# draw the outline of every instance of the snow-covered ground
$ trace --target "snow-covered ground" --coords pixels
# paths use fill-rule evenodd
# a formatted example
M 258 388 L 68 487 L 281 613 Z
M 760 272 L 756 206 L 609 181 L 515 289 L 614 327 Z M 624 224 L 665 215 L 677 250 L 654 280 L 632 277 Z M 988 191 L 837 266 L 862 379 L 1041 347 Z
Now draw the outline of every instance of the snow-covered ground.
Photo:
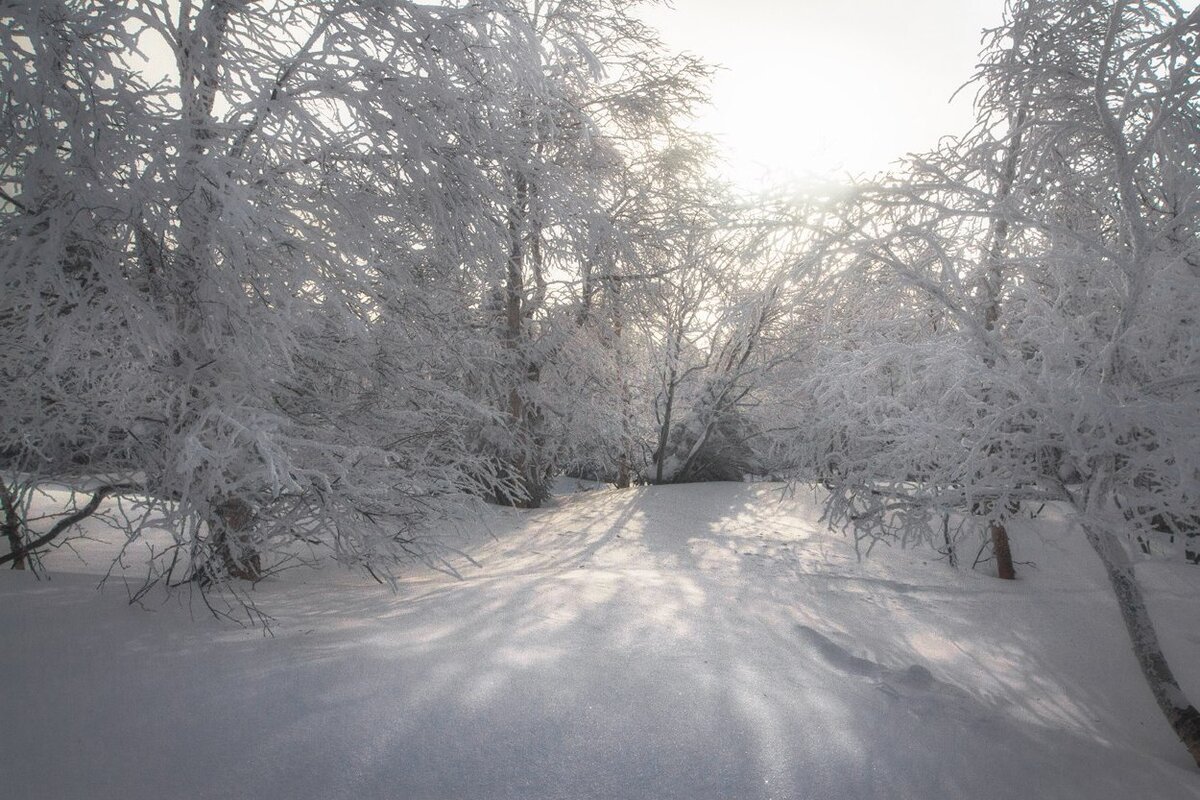
M 119 577 L 98 595 L 94 588 L 104 563 L 81 564 L 64 550 L 52 555 L 53 580 L 0 571 L 0 795 L 6 798 L 320 798 L 464 798 L 889 798 L 1071 798 L 1139 800 L 1200 798 L 1200 776 L 1154 706 L 1130 652 L 1118 613 L 1096 558 L 1050 514 L 1013 532 L 1016 559 L 1035 562 L 1014 584 L 951 568 L 922 551 L 887 551 L 859 564 L 847 539 L 823 531 L 814 497 L 780 498 L 777 485 L 706 485 L 572 494 L 537 512 L 496 511 L 490 530 L 463 545 L 476 561 L 457 563 L 461 578 L 425 570 L 402 581 L 398 594 L 340 574 L 294 572 L 255 588 L 254 598 L 275 620 L 273 638 L 213 620 L 181 597 L 131 608 Z M 1139 570 L 1167 652 L 1192 698 L 1200 697 L 1200 568 L 1157 563 Z

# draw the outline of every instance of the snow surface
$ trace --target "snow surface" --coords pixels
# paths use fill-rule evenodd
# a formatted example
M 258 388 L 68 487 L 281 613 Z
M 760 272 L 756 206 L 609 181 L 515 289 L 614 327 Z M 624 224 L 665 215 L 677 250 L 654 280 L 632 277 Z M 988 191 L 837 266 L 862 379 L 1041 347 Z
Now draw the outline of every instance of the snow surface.
M 60 549 L 50 557 L 51 581 L 7 570 L 0 574 L 0 753 L 4 753 L 0 794 L 7 798 L 412 798 L 889 798 L 1072 798 L 1136 800 L 1200 798 L 1200 776 L 1158 712 L 1129 649 L 1118 613 L 1096 558 L 1053 512 L 1013 531 L 1015 557 L 1035 561 L 1014 584 L 951 568 L 920 550 L 880 552 L 859 564 L 847 539 L 824 531 L 812 495 L 781 498 L 778 485 L 709 484 L 634 490 L 599 489 L 563 498 L 537 512 L 495 511 L 489 530 L 463 543 L 476 563 L 456 563 L 460 578 L 424 570 L 403 580 L 397 594 L 339 573 L 292 573 L 257 586 L 253 597 L 275 619 L 274 638 L 215 621 L 185 595 L 130 607 L 119 576 L 96 594 L 105 544 L 81 545 L 87 565 Z M 1200 568 L 1156 563 L 1140 570 L 1165 648 L 1189 695 L 1200 698 Z

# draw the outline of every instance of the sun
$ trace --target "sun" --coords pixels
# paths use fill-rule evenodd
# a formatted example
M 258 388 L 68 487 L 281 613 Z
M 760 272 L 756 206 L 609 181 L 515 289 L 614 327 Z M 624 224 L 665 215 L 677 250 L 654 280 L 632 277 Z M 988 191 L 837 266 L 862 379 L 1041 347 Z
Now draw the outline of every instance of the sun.
M 733 5 L 721 0 L 686 0 L 671 7 L 648 8 L 645 18 L 658 28 L 669 47 L 694 53 L 721 67 L 712 81 L 712 105 L 698 116 L 697 127 L 716 136 L 723 159 L 722 176 L 745 191 L 781 184 L 838 181 L 885 171 L 906 153 L 932 148 L 942 136 L 964 132 L 972 120 L 971 91 L 954 93 L 973 76 L 981 29 L 999 22 L 1001 3 L 996 0 L 915 0 L 905 3 L 875 0 L 831 4 L 825 0 L 747 0 Z

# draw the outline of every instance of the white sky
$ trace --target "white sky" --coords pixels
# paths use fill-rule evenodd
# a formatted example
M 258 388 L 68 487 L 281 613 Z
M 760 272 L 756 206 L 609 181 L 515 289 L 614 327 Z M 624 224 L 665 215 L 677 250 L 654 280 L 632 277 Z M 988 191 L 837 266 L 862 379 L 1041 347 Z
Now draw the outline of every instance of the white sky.
M 950 96 L 974 73 L 982 29 L 1000 23 L 1004 0 L 674 0 L 674 8 L 650 8 L 643 15 L 660 31 L 669 48 L 691 52 L 726 68 L 718 73 L 712 86 L 713 108 L 701 116 L 700 127 L 719 136 L 726 163 L 722 174 L 743 190 L 793 180 L 826 182 L 850 174 L 872 174 L 884 169 L 903 154 L 932 147 L 942 135 L 963 132 L 972 122 L 970 87 L 950 103 Z

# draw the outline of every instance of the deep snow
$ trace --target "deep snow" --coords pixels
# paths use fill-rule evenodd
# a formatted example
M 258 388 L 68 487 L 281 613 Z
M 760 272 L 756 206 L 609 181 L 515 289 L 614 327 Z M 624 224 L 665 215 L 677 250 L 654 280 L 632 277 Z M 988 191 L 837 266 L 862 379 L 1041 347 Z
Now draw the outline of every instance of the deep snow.
M 1161 718 L 1138 672 L 1100 566 L 1077 534 L 1051 512 L 1013 532 L 1016 558 L 1037 563 L 1012 584 L 936 562 L 926 550 L 881 551 L 859 564 L 848 539 L 823 531 L 815 499 L 804 492 L 784 500 L 773 485 L 712 484 L 576 494 L 536 512 L 495 511 L 488 536 L 477 535 L 462 544 L 475 560 L 456 563 L 461 578 L 423 570 L 402 581 L 398 594 L 342 574 L 294 572 L 256 587 L 253 597 L 275 619 L 274 638 L 213 620 L 184 596 L 131 608 L 119 577 L 95 593 L 104 545 L 84 544 L 87 566 L 63 550 L 51 555 L 52 581 L 5 570 L 0 576 L 0 711 L 1 795 L 7 798 L 431 798 L 1064 798 L 1166 800 L 1200 798 L 1200 775 Z M 1155 563 L 1139 569 L 1163 643 L 1190 697 L 1200 699 L 1200 567 Z

